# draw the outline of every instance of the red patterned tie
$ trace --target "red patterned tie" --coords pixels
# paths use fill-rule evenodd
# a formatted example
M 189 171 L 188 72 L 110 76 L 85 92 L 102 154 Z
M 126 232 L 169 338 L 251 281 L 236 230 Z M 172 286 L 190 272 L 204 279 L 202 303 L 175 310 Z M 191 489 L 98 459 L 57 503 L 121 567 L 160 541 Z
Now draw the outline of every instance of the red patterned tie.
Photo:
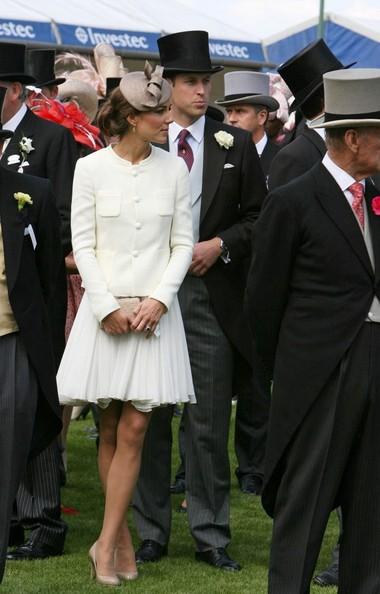
M 354 198 L 352 205 L 352 208 L 356 215 L 362 229 L 364 231 L 364 208 L 363 203 L 364 193 L 364 189 L 363 185 L 359 182 L 355 182 L 347 189 L 350 191 Z
M 194 157 L 193 152 L 189 144 L 186 139 L 190 134 L 187 129 L 182 129 L 178 136 L 178 156 L 182 157 L 186 163 L 187 166 L 190 172 L 192 167 L 194 161 Z

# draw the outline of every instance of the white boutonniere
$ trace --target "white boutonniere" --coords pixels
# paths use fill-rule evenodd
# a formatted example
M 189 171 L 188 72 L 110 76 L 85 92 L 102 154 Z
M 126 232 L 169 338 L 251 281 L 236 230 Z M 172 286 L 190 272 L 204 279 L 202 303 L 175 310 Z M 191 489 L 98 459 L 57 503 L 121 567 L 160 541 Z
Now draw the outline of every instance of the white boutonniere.
M 32 139 L 24 136 L 25 137 L 22 137 L 19 143 L 20 152 L 22 157 L 22 160 L 18 169 L 18 173 L 23 173 L 23 168 L 27 166 L 29 166 L 29 162 L 27 161 L 27 157 L 31 152 L 35 150 L 35 149 L 32 144 Z
M 214 136 L 218 144 L 223 148 L 227 149 L 227 150 L 232 147 L 234 143 L 234 139 L 233 135 L 222 130 L 214 134 Z
M 13 195 L 18 204 L 18 210 L 21 211 L 24 207 L 27 204 L 32 205 L 33 201 L 30 195 L 26 193 L 21 192 L 17 192 Z

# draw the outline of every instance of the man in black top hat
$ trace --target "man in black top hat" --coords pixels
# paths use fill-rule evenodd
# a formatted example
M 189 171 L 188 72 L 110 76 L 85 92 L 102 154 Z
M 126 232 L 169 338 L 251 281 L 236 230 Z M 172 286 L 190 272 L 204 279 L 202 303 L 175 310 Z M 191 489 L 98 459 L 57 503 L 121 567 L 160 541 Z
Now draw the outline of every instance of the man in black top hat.
M 321 160 L 326 151 L 323 131 L 318 132 L 309 128 L 309 123 L 323 112 L 324 104 L 323 83 L 322 78 L 324 73 L 340 69 L 344 67 L 331 51 L 324 41 L 321 39 L 310 44 L 279 67 L 278 72 L 283 78 L 293 94 L 295 98 L 290 111 L 299 109 L 306 120 L 301 126 L 301 131 L 293 141 L 281 149 L 272 161 L 269 171 L 269 189 L 272 190 L 288 182 L 309 170 L 317 161 Z
M 226 548 L 230 540 L 229 507 L 230 471 L 227 446 L 232 396 L 239 390 L 238 382 L 251 378 L 252 348 L 251 338 L 243 312 L 243 297 L 246 278 L 243 262 L 250 254 L 253 231 L 266 190 L 257 152 L 248 133 L 205 117 L 211 86 L 211 75 L 222 69 L 211 65 L 207 33 L 203 31 L 188 31 L 165 36 L 157 41 L 165 76 L 171 79 L 173 84 L 172 107 L 173 122 L 169 128 L 168 150 L 184 158 L 190 172 L 193 224 L 195 244 L 192 264 L 180 290 L 179 296 L 188 344 L 197 401 L 197 405 L 186 407 L 185 416 L 186 460 L 186 495 L 190 529 L 196 544 L 196 559 L 225 570 L 236 571 L 241 567 L 227 555 Z M 170 490 L 171 430 L 172 406 L 154 410 L 145 440 L 141 471 L 134 501 L 134 510 L 138 533 L 143 542 L 135 555 L 138 562 L 157 560 L 166 553 L 170 534 L 171 513 Z
M 55 60 L 55 50 L 43 49 L 31 49 L 27 51 L 27 72 L 33 76 L 35 80 L 33 86 L 41 90 L 44 96 L 48 98 L 55 99 L 58 94 L 58 86 L 67 80 L 63 77 L 56 77 L 54 72 Z
M 3 166 L 16 172 L 48 178 L 52 184 L 54 201 L 60 215 L 61 231 L 62 258 L 57 273 L 56 293 L 50 304 L 49 312 L 52 322 L 54 351 L 57 367 L 65 345 L 64 329 L 65 325 L 67 296 L 64 258 L 71 250 L 70 213 L 72 179 L 77 155 L 75 143 L 70 133 L 66 128 L 40 118 L 32 113 L 25 104 L 25 84 L 32 84 L 36 81 L 33 76 L 25 71 L 25 46 L 20 44 L 0 43 L 0 87 L 3 97 L 1 120 L 4 129 L 8 129 L 14 132 L 13 137 L 4 145 L 1 160 Z M 34 559 L 62 553 L 66 530 L 66 524 L 61 520 L 60 505 L 60 495 L 59 450 L 55 440 L 29 463 L 26 474 L 21 482 L 17 497 L 17 513 L 19 519 L 25 527 L 31 528 L 30 538 L 27 542 L 8 555 L 8 559 Z
M 326 151 L 326 147 L 323 129 L 313 129 L 309 127 L 310 122 L 324 111 L 323 73 L 345 68 L 331 51 L 322 39 L 312 43 L 292 57 L 278 68 L 278 72 L 282 76 L 295 98 L 290 110 L 299 109 L 306 121 L 302 124 L 301 133 L 290 143 L 280 150 L 272 162 L 269 172 L 269 189 L 273 190 L 289 182 L 311 169 L 313 165 L 322 159 Z M 319 585 L 336 585 L 338 580 L 338 568 L 339 544 L 333 551 L 331 566 L 314 578 Z M 337 510 L 340 526 L 340 531 L 342 531 L 340 510 Z

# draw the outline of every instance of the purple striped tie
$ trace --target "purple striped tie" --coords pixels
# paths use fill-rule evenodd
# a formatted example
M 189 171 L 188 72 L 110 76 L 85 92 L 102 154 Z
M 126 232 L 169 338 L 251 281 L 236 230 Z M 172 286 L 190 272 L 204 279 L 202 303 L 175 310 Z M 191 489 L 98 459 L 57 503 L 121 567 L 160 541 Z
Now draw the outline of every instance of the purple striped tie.
M 178 136 L 178 156 L 183 158 L 190 172 L 194 161 L 194 157 L 193 152 L 189 144 L 186 139 L 190 134 L 187 129 L 182 129 Z

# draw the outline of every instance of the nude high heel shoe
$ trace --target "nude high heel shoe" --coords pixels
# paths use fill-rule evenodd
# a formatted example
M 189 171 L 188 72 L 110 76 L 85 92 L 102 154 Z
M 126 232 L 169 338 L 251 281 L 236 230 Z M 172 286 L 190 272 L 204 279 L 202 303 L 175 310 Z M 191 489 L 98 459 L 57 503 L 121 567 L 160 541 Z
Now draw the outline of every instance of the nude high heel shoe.
M 116 574 L 107 576 L 103 575 L 99 575 L 97 571 L 96 552 L 96 541 L 90 549 L 88 554 L 91 566 L 91 577 L 96 579 L 99 584 L 113 586 L 120 586 L 121 584 L 120 580 Z
M 129 581 L 136 580 L 138 577 L 138 570 L 126 572 L 120 571 L 117 568 L 117 550 L 116 548 L 115 555 L 115 571 L 118 578 L 124 581 Z

